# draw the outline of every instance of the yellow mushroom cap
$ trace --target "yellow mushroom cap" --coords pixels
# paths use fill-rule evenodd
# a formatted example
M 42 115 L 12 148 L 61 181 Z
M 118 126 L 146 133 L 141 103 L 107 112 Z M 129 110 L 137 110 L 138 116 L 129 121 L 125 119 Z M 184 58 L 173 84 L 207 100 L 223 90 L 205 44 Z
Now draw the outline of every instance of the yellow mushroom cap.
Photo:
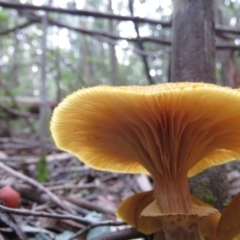
M 180 173 L 186 173 L 198 163 L 199 167 L 188 174 L 193 175 L 211 166 L 220 164 L 233 159 L 240 154 L 240 91 L 204 83 L 187 83 L 169 83 L 150 86 L 136 86 L 120 87 L 100 86 L 80 90 L 66 97 L 54 111 L 50 128 L 56 145 L 61 149 L 74 154 L 87 164 L 97 169 L 115 172 L 132 173 L 148 172 L 153 175 L 161 175 L 176 176 Z M 218 158 L 221 151 L 222 157 Z
M 148 192 L 144 192 L 138 193 L 128 198 L 121 202 L 117 210 L 116 214 L 119 218 L 138 230 L 139 231 L 145 234 L 151 234 L 157 232 L 162 231 L 162 226 L 160 217 L 146 216 L 142 216 L 142 212 L 150 203 L 154 201 L 154 194 L 153 190 Z M 205 203 L 199 199 L 191 195 L 192 201 L 196 206 L 207 207 L 209 211 L 204 213 L 205 217 L 199 218 L 198 225 L 201 233 L 203 237 L 207 240 L 217 240 L 216 234 L 217 232 L 217 227 L 219 219 L 221 215 L 216 209 Z M 156 215 L 159 216 L 159 209 L 155 209 Z
M 217 234 L 219 238 L 219 240 L 240 240 L 240 193 L 238 193 L 233 199 L 223 212 L 218 225 Z

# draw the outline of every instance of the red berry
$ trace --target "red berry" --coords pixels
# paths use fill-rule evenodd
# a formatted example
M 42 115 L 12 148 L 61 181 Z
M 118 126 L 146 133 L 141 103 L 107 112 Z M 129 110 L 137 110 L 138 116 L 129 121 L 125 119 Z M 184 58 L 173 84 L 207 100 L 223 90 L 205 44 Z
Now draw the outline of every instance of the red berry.
M 9 186 L 6 186 L 0 189 L 0 200 L 6 207 L 13 208 L 18 208 L 20 200 L 20 194 L 15 190 Z

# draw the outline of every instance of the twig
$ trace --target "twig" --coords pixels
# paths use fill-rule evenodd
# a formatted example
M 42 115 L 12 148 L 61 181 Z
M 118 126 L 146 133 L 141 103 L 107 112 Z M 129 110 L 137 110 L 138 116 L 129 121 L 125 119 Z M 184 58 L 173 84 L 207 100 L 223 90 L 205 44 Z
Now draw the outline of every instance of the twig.
M 220 50 L 230 49 L 233 50 L 240 50 L 240 45 L 232 44 L 224 44 L 218 43 L 216 46 L 217 49 Z
M 237 35 L 240 35 L 240 30 L 235 28 L 223 26 L 218 24 L 216 24 L 215 29 L 216 33 L 220 32 L 223 33 L 229 33 Z
M 38 6 L 30 4 L 25 4 L 9 3 L 0 1 L 0 6 L 4 7 L 5 8 L 10 8 L 20 10 L 37 10 L 35 11 L 43 10 L 49 12 L 53 12 L 62 13 L 80 16 L 89 16 L 97 18 L 113 19 L 117 20 L 126 21 L 133 21 L 141 23 L 145 23 L 157 25 L 159 24 L 163 27 L 168 27 L 172 24 L 168 21 L 163 21 L 144 18 L 138 17 L 124 16 L 107 13 L 103 13 L 101 12 L 84 10 L 68 9 L 59 8 L 46 6 L 47 5 Z
M 37 115 L 26 112 L 19 110 L 8 107 L 3 104 L 0 103 L 0 107 L 3 108 L 3 109 L 11 114 L 21 117 L 27 118 L 34 117 L 32 118 L 37 118 Z
M 49 20 L 49 24 L 55 25 L 59 27 L 65 28 L 88 35 L 92 36 L 97 38 L 99 36 L 108 38 L 114 40 L 126 40 L 132 42 L 136 42 L 139 40 L 136 38 L 121 37 L 117 35 L 116 35 L 106 32 L 101 31 L 84 29 L 85 28 L 74 27 L 70 25 L 66 24 L 49 17 L 48 20 Z M 160 43 L 165 45 L 169 45 L 171 44 L 170 40 L 158 37 L 159 38 L 153 37 L 141 37 L 141 41 L 144 42 L 149 42 Z M 40 16 L 37 15 L 32 13 L 30 14 L 26 12 L 26 14 L 24 11 L 24 15 L 33 21 L 38 22 L 42 21 L 41 20 Z
M 101 41 L 104 41 L 112 45 L 116 45 L 118 44 L 117 40 L 125 40 L 131 42 L 137 42 L 138 38 L 121 37 L 116 35 L 100 31 L 84 29 L 85 28 L 74 27 L 67 24 L 62 23 L 51 18 L 49 18 L 49 24 L 64 28 L 66 28 L 84 34 L 89 35 Z M 167 46 L 171 46 L 171 42 L 169 39 L 152 37 L 142 37 L 140 38 L 141 42 L 150 42 L 158 44 L 166 45 Z M 140 49 L 130 49 L 134 52 L 139 55 L 146 56 L 155 57 L 162 54 L 143 51 Z M 230 44 L 226 45 L 216 44 L 216 49 L 220 50 L 224 49 L 228 49 L 239 50 L 240 46 L 239 46 L 235 44 Z M 24 13 L 25 16 L 32 20 L 36 22 L 40 22 L 41 18 L 38 15 L 34 14 Z M 229 31 L 234 31 L 231 29 L 229 29 Z
M 66 197 L 65 199 L 69 201 L 70 202 L 75 203 L 73 204 L 78 205 L 87 209 L 96 211 L 101 213 L 110 214 L 114 214 L 114 212 L 105 208 L 104 206 L 102 207 L 93 203 L 90 202 L 82 199 L 78 199 L 71 197 Z
M 85 224 L 91 224 L 91 222 L 81 217 L 76 216 L 72 215 L 53 214 L 49 213 L 41 212 L 37 212 L 29 210 L 15 209 L 9 208 L 2 205 L 0 205 L 0 210 L 3 212 L 9 213 L 17 215 L 26 216 L 44 217 L 48 218 L 61 219 L 75 220 L 73 221 L 79 222 Z
M 50 189 L 52 191 L 62 190 L 69 189 L 79 190 L 80 189 L 84 189 L 97 188 L 95 189 L 99 188 L 102 189 L 99 187 L 94 183 L 87 183 L 79 185 L 74 185 L 71 183 L 65 183 L 67 184 L 63 184 L 60 186 L 51 186 L 47 188 Z
M 18 26 L 8 29 L 7 29 L 0 31 L 0 35 L 2 35 L 9 34 L 9 33 L 17 31 L 17 30 L 25 28 L 33 24 L 35 22 L 33 21 L 27 21 L 26 23 L 18 25 Z
M 57 196 L 49 190 L 42 185 L 40 184 L 35 180 L 26 176 L 19 172 L 18 172 L 4 164 L 3 162 L 0 162 L 0 168 L 4 169 L 4 170 L 13 175 L 29 183 L 30 185 L 35 187 L 46 193 L 55 204 L 60 207 L 70 212 L 70 213 L 74 213 L 72 209 L 70 209 L 68 205 L 67 205 L 65 201 L 60 200 L 58 196 Z
M 1 221 L 2 221 L 12 229 L 16 234 L 19 240 L 26 240 L 26 236 L 25 235 L 17 224 L 13 222 L 13 219 L 9 219 L 13 217 L 11 215 L 9 212 L 9 215 L 5 214 L 7 215 L 0 214 L 0 217 Z
M 132 239 L 142 237 L 143 237 L 147 236 L 137 231 L 136 229 L 132 228 L 128 228 L 126 229 L 120 230 L 115 232 L 105 233 L 107 234 L 102 234 L 102 235 L 98 237 L 92 238 L 89 240 L 121 240 Z
M 39 160 L 39 158 L 34 156 L 10 156 L 6 158 L 1 158 L 0 156 L 0 161 L 6 161 L 4 162 L 13 161 L 21 161 L 21 163 L 28 164 L 37 164 Z M 46 161 L 50 163 L 50 162 L 59 161 L 59 162 L 63 161 L 70 160 L 73 156 L 67 153 L 58 153 L 60 154 L 55 154 L 47 155 L 46 157 Z M 86 167 L 83 167 L 83 169 L 82 171 L 87 173 L 91 171 Z M 57 150 L 56 149 L 52 147 L 49 144 L 49 149 L 53 150 Z M 76 171 L 81 171 L 80 169 L 76 169 Z M 64 171 L 60 172 L 59 173 L 59 174 L 64 173 Z M 38 145 L 34 146 L 31 147 L 37 147 L 40 145 L 36 146 Z M 74 170 L 70 170 L 68 171 L 72 171 Z M 2 146 L 1 144 L 0 146 Z M 24 148 L 23 146 L 22 148 Z
M 91 229 L 91 225 L 88 225 L 88 226 L 82 229 L 81 229 L 68 239 L 66 240 L 74 240 L 74 239 L 79 237 L 86 232 Z
M 0 232 L 0 240 L 5 240 L 2 235 Z
M 171 21 L 163 21 L 145 18 L 128 16 L 123 16 L 109 13 L 105 13 L 101 12 L 84 10 L 68 9 L 59 8 L 44 6 L 45 5 L 39 6 L 37 6 L 29 4 L 25 4 L 9 3 L 0 1 L 0 6 L 7 8 L 26 10 L 42 10 L 52 12 L 62 13 L 80 16 L 89 16 L 97 18 L 113 19 L 123 21 L 131 21 L 139 23 L 146 23 L 156 25 L 160 24 L 163 27 L 171 27 Z M 240 31 L 240 30 L 225 26 L 219 25 L 217 24 L 215 28 L 216 33 L 217 32 L 222 32 L 234 34 L 239 35 Z M 17 27 L 19 28 L 20 27 L 21 29 L 21 25 Z
M 21 144 L 15 143 L 0 143 L 0 149 L 34 149 L 39 148 L 39 143 L 34 145 Z M 39 161 L 39 157 L 28 157 L 30 158 L 19 156 L 10 156 L 5 159 L 1 159 L 1 160 L 5 160 L 7 161 L 11 160 L 15 161 L 14 160 L 18 161 L 19 160 L 25 163 L 25 164 L 29 164 L 36 163 Z M 55 151 L 57 150 L 55 146 L 51 144 L 47 143 L 46 144 L 46 149 L 53 151 Z M 63 160 L 67 160 L 65 159 L 60 159 L 60 161 Z M 57 156 L 55 160 L 58 160 Z M 51 159 L 50 162 L 52 161 Z M 48 159 L 47 161 L 49 161 Z
M 0 80 L 0 84 L 2 88 L 3 88 L 5 92 L 11 100 L 12 103 L 15 107 L 16 108 L 20 109 L 19 108 L 19 106 L 14 97 L 12 94 L 12 92 L 8 89 L 7 85 Z M 33 133 L 34 131 L 34 127 L 30 120 L 28 118 L 24 118 L 24 119 L 26 123 L 30 128 Z
M 63 219 L 71 220 L 84 224 L 90 225 L 92 229 L 93 227 L 106 226 L 119 226 L 126 225 L 126 223 L 115 221 L 105 221 L 94 223 L 84 218 L 78 216 L 61 214 L 54 214 L 42 212 L 37 212 L 29 210 L 15 209 L 9 208 L 2 205 L 0 205 L 0 211 L 17 215 L 26 216 L 44 217 L 49 218 L 58 219 L 62 220 Z

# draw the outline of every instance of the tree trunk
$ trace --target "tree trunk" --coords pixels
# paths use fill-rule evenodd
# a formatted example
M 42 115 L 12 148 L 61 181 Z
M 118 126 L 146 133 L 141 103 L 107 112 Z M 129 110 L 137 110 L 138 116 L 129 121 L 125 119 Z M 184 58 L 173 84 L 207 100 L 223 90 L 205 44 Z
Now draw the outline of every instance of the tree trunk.
M 215 42 L 214 19 L 214 0 L 196 0 L 194 1 L 180 0 L 174 2 L 174 10 L 172 35 L 171 78 L 171 82 L 185 81 L 216 83 L 215 72 Z M 190 182 L 191 192 L 204 201 L 211 203 L 220 210 L 222 210 L 229 196 L 228 193 L 228 184 L 226 174 L 225 166 L 218 166 L 205 171 L 205 172 L 191 179 Z M 221 188 L 219 187 L 219 183 L 221 183 Z
M 172 31 L 173 36 L 172 41 L 172 70 L 171 68 L 173 82 L 180 81 L 193 81 L 197 82 L 201 81 L 215 83 L 215 42 L 214 25 L 213 2 L 212 0 L 196 0 L 194 1 L 180 0 L 174 2 L 174 13 Z

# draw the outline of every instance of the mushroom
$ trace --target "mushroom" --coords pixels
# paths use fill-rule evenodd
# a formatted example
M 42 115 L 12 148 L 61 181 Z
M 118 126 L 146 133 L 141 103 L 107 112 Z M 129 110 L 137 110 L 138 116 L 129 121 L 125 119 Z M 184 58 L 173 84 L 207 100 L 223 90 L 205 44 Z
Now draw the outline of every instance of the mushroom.
M 240 193 L 238 193 L 233 199 L 223 212 L 218 225 L 217 234 L 219 238 L 219 240 L 239 240 L 240 238 Z
M 161 221 L 158 217 L 142 216 L 142 212 L 150 203 L 154 201 L 154 191 L 149 191 L 147 192 L 143 192 L 135 194 L 132 196 L 127 198 L 121 202 L 116 212 L 117 217 L 121 219 L 125 222 L 134 227 L 140 232 L 147 234 L 152 234 L 163 230 L 161 225 Z M 202 236 L 206 239 L 213 240 L 217 240 L 217 229 L 218 223 L 221 215 L 217 210 L 217 212 L 199 220 L 197 223 Z M 199 206 L 203 206 L 212 207 L 199 199 L 191 195 L 192 202 Z M 215 210 L 213 207 L 213 213 Z
M 192 225 L 201 213 L 200 207 L 194 207 L 190 194 L 187 176 L 192 176 L 212 166 L 221 164 L 240 157 L 240 91 L 205 83 L 180 82 L 182 83 L 168 83 L 149 86 L 130 86 L 122 87 L 100 86 L 80 90 L 65 98 L 54 111 L 50 127 L 54 141 L 59 148 L 75 155 L 85 163 L 96 169 L 115 172 L 130 173 L 148 173 L 152 176 L 155 186 L 154 191 L 156 203 L 150 203 L 160 208 L 161 220 L 166 231 L 173 231 L 166 219 L 170 217 L 176 219 L 181 215 L 186 224 L 185 229 L 189 228 L 189 219 L 194 219 Z

